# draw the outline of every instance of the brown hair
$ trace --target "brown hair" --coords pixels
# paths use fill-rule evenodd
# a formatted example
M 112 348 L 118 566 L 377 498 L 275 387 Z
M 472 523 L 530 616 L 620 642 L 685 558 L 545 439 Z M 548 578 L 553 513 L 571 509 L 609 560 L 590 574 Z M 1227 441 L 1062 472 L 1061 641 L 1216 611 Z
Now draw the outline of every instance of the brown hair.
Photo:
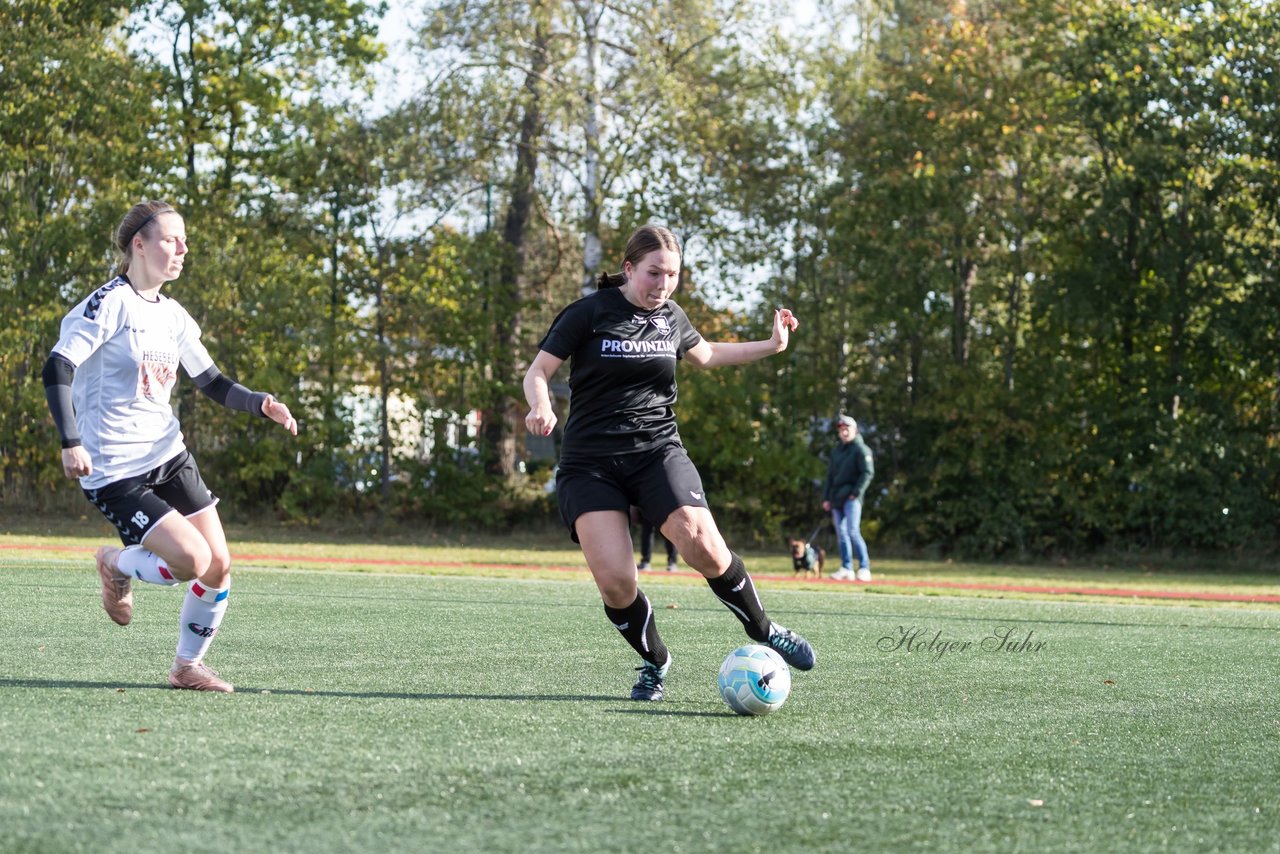
M 674 251 L 680 256 L 681 250 L 677 238 L 670 230 L 662 226 L 646 225 L 633 232 L 628 240 L 623 258 L 624 266 L 628 261 L 634 266 L 639 264 L 644 257 L 653 251 L 664 250 Z M 597 280 L 597 290 L 624 285 L 627 279 L 623 273 L 601 273 Z
M 120 222 L 115 232 L 115 245 L 122 257 L 117 267 L 116 275 L 127 274 L 132 257 L 132 239 L 140 233 L 145 237 L 157 216 L 164 213 L 177 211 L 167 202 L 155 200 L 148 200 L 133 206 Z

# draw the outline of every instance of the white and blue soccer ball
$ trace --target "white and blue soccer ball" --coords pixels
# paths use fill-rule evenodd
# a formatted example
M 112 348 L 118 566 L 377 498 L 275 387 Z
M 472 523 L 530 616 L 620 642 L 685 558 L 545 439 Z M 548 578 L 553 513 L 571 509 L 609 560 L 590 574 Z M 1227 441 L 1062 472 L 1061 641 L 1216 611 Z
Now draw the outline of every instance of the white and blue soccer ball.
M 770 647 L 756 644 L 749 644 L 738 648 L 728 655 L 719 669 L 718 684 L 721 695 L 727 705 L 739 715 L 766 715 L 780 708 L 788 697 L 791 686 L 791 676 L 788 666 L 778 653 Z

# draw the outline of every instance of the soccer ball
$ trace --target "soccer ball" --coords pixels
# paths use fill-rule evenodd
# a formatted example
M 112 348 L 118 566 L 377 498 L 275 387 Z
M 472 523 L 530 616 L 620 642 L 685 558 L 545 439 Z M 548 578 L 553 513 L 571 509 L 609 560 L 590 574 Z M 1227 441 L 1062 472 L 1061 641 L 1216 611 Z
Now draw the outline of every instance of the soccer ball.
M 781 707 L 790 693 L 791 678 L 788 666 L 778 653 L 771 648 L 762 645 L 750 644 L 735 649 L 723 662 L 718 673 L 718 688 L 726 704 L 739 715 L 766 715 Z

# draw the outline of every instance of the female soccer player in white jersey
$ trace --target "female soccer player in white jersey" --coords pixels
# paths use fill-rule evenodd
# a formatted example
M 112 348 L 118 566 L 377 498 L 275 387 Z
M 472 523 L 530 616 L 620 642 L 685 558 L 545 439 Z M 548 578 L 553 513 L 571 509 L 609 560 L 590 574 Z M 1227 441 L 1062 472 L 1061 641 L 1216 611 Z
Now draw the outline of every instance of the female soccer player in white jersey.
M 646 226 L 630 235 L 621 274 L 601 275 L 596 292 L 571 304 L 555 319 L 523 381 L 529 409 L 525 426 L 536 435 L 549 435 L 557 420 L 549 395 L 549 381 L 566 359 L 570 361 L 570 408 L 556 481 L 559 509 L 573 539 L 579 543 L 603 600 L 606 615 L 644 661 L 630 697 L 636 700 L 662 700 L 671 657 L 657 631 L 651 605 L 639 587 L 629 528 L 629 509 L 634 506 L 675 544 L 682 558 L 704 576 L 715 595 L 739 618 L 752 640 L 771 646 L 793 667 L 809 671 L 816 659 L 811 645 L 801 636 L 769 620 L 740 557 L 728 548 L 713 520 L 700 478 L 678 436 L 673 407 L 677 399 L 676 362 L 684 358 L 701 368 L 750 362 L 784 351 L 798 322 L 788 309 L 776 310 L 771 339 L 740 343 L 712 343 L 701 337 L 680 307 L 669 299 L 677 284 L 682 257 L 676 237 L 664 227 Z
M 200 340 L 200 327 L 176 301 L 160 293 L 163 285 L 180 277 L 188 247 L 183 218 L 165 202 L 149 201 L 134 206 L 116 228 L 116 244 L 123 257 L 116 277 L 79 302 L 62 320 L 61 333 L 43 370 L 46 397 L 62 440 L 62 464 L 67 477 L 77 477 L 88 499 L 117 527 L 124 549 L 104 545 L 96 554 L 104 607 L 111 619 L 122 626 L 132 621 L 132 579 L 168 586 L 189 582 L 181 611 L 177 652 L 168 680 L 174 688 L 226 692 L 234 689 L 203 661 L 228 605 L 230 555 L 213 494 L 205 486 L 171 409 L 170 398 L 180 364 L 205 394 L 225 406 L 269 417 L 296 436 L 298 427 L 288 408 L 268 394 L 253 392 L 221 375 Z

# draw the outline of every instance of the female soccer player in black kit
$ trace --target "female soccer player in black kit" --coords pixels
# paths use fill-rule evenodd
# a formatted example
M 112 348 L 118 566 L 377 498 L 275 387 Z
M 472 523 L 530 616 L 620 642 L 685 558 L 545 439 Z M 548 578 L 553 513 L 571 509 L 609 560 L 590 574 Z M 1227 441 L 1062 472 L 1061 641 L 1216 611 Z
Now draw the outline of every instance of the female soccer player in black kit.
M 716 344 L 701 338 L 679 306 L 669 300 L 678 283 L 681 255 L 676 237 L 666 228 L 645 225 L 628 238 L 622 274 L 601 275 L 596 292 L 571 304 L 555 319 L 525 377 L 523 386 L 530 409 L 525 426 L 536 435 L 548 435 L 556 422 L 549 395 L 549 381 L 566 359 L 571 361 L 571 400 L 556 483 L 560 512 L 574 540 L 580 543 L 610 620 L 645 661 L 631 695 L 634 700 L 661 700 L 671 657 L 656 628 L 651 605 L 639 587 L 629 528 L 629 509 L 634 506 L 675 544 L 681 556 L 705 577 L 716 596 L 739 618 L 751 639 L 774 648 L 793 668 L 810 670 L 816 654 L 805 638 L 769 620 L 740 557 L 727 547 L 711 515 L 700 478 L 680 440 L 674 417 L 676 361 L 686 359 L 698 367 L 743 364 L 783 351 L 799 321 L 786 308 L 775 311 L 772 337 L 764 341 Z

